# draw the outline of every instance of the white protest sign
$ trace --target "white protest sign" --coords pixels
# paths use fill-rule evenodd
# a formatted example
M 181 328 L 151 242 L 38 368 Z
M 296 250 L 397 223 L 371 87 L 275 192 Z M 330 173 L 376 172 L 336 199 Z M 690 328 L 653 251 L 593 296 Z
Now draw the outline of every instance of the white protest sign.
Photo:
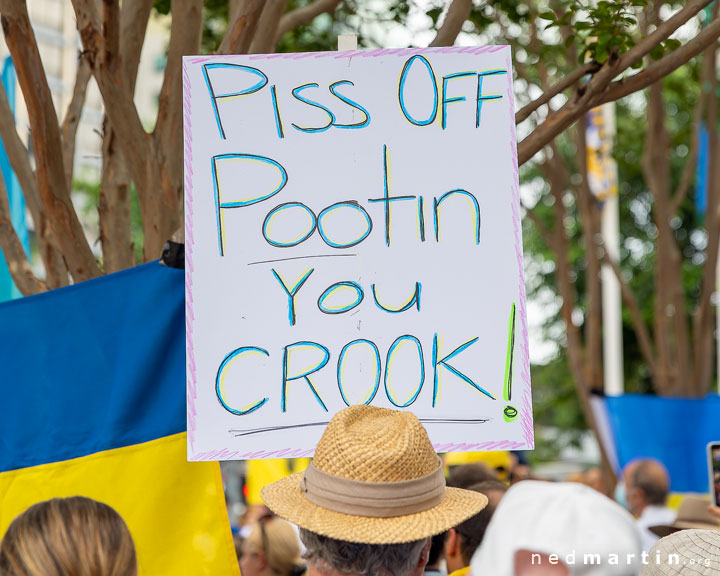
M 360 403 L 412 411 L 424 422 L 437 451 L 521 449 L 534 447 L 510 50 L 505 46 L 465 48 L 413 49 L 184 58 L 187 370 L 188 374 L 188 453 L 191 460 L 310 456 L 331 415 L 348 405 Z

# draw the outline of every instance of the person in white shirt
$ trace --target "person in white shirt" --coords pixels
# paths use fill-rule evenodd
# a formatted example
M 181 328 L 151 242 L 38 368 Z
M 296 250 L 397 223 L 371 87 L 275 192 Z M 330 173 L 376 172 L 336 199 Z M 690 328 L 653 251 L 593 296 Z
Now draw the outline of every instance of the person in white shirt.
M 634 461 L 627 465 L 624 474 L 626 486 L 627 500 L 630 511 L 636 518 L 636 523 L 640 533 L 642 550 L 647 553 L 657 541 L 658 537 L 649 530 L 650 526 L 665 524 L 671 524 L 675 521 L 676 513 L 666 506 L 670 482 L 668 472 L 661 462 L 654 459 L 643 459 Z

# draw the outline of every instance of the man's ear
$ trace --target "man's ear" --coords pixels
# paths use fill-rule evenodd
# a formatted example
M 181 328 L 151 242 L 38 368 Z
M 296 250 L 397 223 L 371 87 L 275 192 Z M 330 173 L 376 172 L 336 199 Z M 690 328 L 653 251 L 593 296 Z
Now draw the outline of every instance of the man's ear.
M 415 573 L 418 575 L 422 575 L 429 558 L 429 556 L 431 545 L 431 538 L 428 538 L 425 545 L 422 550 L 418 559 Z
M 459 545 L 460 540 L 459 535 L 452 527 L 448 532 L 445 542 L 445 551 L 447 557 L 454 557 L 460 554 Z

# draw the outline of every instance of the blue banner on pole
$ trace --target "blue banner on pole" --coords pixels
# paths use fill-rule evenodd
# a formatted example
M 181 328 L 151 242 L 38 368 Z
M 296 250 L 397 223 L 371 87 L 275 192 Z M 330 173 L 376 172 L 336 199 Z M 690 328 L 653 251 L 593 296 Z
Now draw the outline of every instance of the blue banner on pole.
M 695 181 L 695 202 L 696 212 L 700 221 L 703 221 L 707 210 L 707 193 L 708 181 L 709 159 L 709 133 L 704 122 L 700 123 L 698 135 L 698 146 L 696 170 Z
M 25 201 L 16 176 L 12 169 L 4 147 L 0 140 L 0 168 L 7 192 L 12 224 L 28 256 L 30 255 L 30 246 L 28 229 L 25 218 Z M 2 71 L 2 82 L 13 116 L 15 113 L 16 89 L 16 77 L 14 65 L 9 55 L 5 60 Z M 0 250 L 0 302 L 20 297 L 20 293 L 13 282 L 4 257 Z
M 709 471 L 706 446 L 710 441 L 720 441 L 720 396 L 714 395 L 703 398 L 671 398 L 643 395 L 626 394 L 622 396 L 605 398 L 620 467 L 637 458 L 655 458 L 665 465 L 669 472 L 672 492 L 686 492 L 709 493 Z

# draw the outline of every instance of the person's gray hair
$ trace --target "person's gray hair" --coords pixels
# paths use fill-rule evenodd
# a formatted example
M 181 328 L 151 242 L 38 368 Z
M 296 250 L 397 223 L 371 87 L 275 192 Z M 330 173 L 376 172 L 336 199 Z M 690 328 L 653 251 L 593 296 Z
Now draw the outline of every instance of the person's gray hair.
M 400 544 L 369 544 L 353 543 L 323 536 L 300 527 L 300 538 L 306 548 L 305 558 L 322 572 L 330 574 L 358 574 L 364 576 L 406 576 L 412 573 L 417 566 L 423 550 L 427 543 L 428 539 L 419 540 Z

